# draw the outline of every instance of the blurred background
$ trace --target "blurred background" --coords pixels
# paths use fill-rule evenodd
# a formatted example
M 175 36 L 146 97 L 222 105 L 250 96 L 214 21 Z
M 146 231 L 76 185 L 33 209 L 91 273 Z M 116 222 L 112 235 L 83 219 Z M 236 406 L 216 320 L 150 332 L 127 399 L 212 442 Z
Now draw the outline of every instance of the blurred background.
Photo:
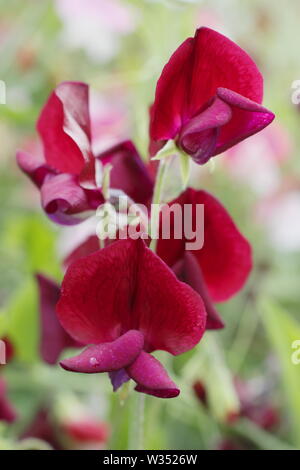
M 182 391 L 178 399 L 164 401 L 150 397 L 146 399 L 145 449 L 269 449 L 300 448 L 300 357 L 297 353 L 300 343 L 300 161 L 298 157 L 300 116 L 293 82 L 300 79 L 299 52 L 298 48 L 300 5 L 299 1 L 241 0 L 26 0 L 0 0 L 0 78 L 6 86 L 6 100 L 1 99 L 0 110 L 0 337 L 7 340 L 12 355 L 9 363 L 0 367 L 0 408 L 3 381 L 16 418 L 0 421 L 0 448 L 97 448 L 120 449 L 135 448 L 138 413 L 135 394 L 126 389 L 113 395 L 107 377 L 72 374 L 44 363 L 40 355 L 40 315 L 35 273 L 40 272 L 59 281 L 62 277 L 61 260 L 74 244 L 75 230 L 57 227 L 49 221 L 40 208 L 39 193 L 17 167 L 14 154 L 20 148 L 39 155 L 40 146 L 35 129 L 36 119 L 51 90 L 62 80 L 85 81 L 92 87 L 91 112 L 93 123 L 93 144 L 98 152 L 125 138 L 132 138 L 146 160 L 148 144 L 148 109 L 153 99 L 156 81 L 170 55 L 186 37 L 193 35 L 195 28 L 204 25 L 217 30 L 234 40 L 254 58 L 265 78 L 265 106 L 276 113 L 276 121 L 264 131 L 235 147 L 206 167 L 193 167 L 191 184 L 195 187 L 208 189 L 221 200 L 253 247 L 255 262 L 251 276 L 242 292 L 231 300 L 217 306 L 227 326 L 222 331 L 209 334 L 194 350 L 174 359 L 160 352 L 159 357 L 168 367 Z

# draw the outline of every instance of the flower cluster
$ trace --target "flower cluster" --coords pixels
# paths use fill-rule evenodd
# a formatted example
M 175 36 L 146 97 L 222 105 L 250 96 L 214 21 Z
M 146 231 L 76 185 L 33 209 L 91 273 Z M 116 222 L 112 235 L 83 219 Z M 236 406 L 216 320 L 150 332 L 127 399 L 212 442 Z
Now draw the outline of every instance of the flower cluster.
M 239 291 L 246 281 L 252 266 L 251 247 L 221 203 L 210 193 L 188 187 L 172 201 L 168 201 L 168 206 L 189 204 L 194 213 L 198 204 L 204 205 L 204 245 L 196 250 L 188 250 L 184 236 L 179 239 L 175 236 L 174 220 L 170 220 L 168 240 L 160 234 L 165 213 L 157 214 L 158 239 L 155 245 L 141 238 L 99 241 L 96 235 L 91 236 L 73 251 L 66 261 L 67 268 L 61 288 L 40 273 L 37 277 L 40 294 L 41 318 L 41 356 L 50 364 L 56 363 L 63 349 L 69 347 L 86 348 L 77 355 L 61 361 L 61 366 L 68 371 L 87 373 L 108 373 L 115 391 L 130 378 L 135 382 L 137 391 L 163 398 L 176 397 L 180 391 L 163 366 L 151 353 L 160 349 L 176 356 L 195 347 L 207 329 L 217 329 L 225 326 L 213 303 L 227 300 Z M 201 164 L 261 130 L 273 121 L 274 114 L 262 106 L 263 79 L 253 60 L 239 47 L 221 34 L 207 28 L 199 28 L 193 38 L 188 38 L 174 53 L 164 68 L 157 84 L 154 102 L 150 109 L 150 156 L 162 159 L 160 165 L 164 164 L 163 150 L 168 141 L 173 141 L 173 150 Z M 156 201 L 162 175 L 152 161 L 144 163 L 132 141 L 124 141 L 98 155 L 93 153 L 88 85 L 77 82 L 63 82 L 52 92 L 39 117 L 37 127 L 44 149 L 44 159 L 40 160 L 20 150 L 17 155 L 18 164 L 40 190 L 42 207 L 51 220 L 61 224 L 77 224 L 94 213 L 98 206 L 106 202 L 114 202 L 117 194 L 124 194 L 134 203 L 150 206 L 151 200 Z M 149 217 L 156 217 L 153 209 Z

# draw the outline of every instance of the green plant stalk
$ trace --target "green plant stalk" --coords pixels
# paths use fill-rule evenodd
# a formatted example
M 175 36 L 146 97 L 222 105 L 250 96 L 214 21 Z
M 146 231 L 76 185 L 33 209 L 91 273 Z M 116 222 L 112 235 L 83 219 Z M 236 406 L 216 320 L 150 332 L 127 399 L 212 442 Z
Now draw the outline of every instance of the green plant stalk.
M 165 175 L 168 164 L 169 158 L 159 160 L 159 165 L 154 191 L 152 202 L 151 213 L 151 223 L 150 234 L 152 238 L 150 245 L 150 249 L 155 252 L 157 245 L 157 239 L 159 227 L 159 218 L 160 210 L 159 203 L 160 205 Z

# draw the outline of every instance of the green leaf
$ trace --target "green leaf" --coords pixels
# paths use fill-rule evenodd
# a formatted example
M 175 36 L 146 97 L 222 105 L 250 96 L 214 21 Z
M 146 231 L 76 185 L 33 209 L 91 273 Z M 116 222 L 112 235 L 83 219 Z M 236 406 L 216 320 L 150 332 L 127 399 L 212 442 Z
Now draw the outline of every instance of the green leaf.
M 287 398 L 292 426 L 293 437 L 293 441 L 296 446 L 300 448 L 300 365 L 297 365 L 295 360 L 291 360 L 297 358 L 296 341 L 300 339 L 300 324 L 294 319 L 283 309 L 275 303 L 264 300 L 261 305 L 262 313 L 262 318 L 269 338 L 276 352 L 280 362 L 282 370 L 282 379 Z
M 224 355 L 221 347 L 217 342 L 215 334 L 211 332 L 207 332 L 197 347 L 196 353 L 184 367 L 183 376 L 188 377 L 194 381 L 199 380 L 204 384 L 207 392 L 209 407 L 214 417 L 220 422 L 228 422 L 228 419 L 239 412 L 240 403 L 234 386 L 231 373 L 225 361 Z
M 22 361 L 30 363 L 35 362 L 39 359 L 39 326 L 38 313 L 37 288 L 34 279 L 29 279 L 16 293 L 10 303 L 7 310 L 7 315 L 9 323 L 7 333 L 14 346 L 17 357 Z
M 180 160 L 180 164 L 181 176 L 183 184 L 183 189 L 186 189 L 189 179 L 190 175 L 190 158 L 186 153 L 180 152 L 179 155 Z

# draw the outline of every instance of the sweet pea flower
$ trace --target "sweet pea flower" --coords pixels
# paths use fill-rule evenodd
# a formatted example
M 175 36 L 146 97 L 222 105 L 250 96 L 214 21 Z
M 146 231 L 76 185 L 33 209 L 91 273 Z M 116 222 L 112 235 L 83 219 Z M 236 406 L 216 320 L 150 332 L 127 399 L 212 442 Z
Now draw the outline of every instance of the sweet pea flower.
M 171 270 L 140 239 L 136 240 L 127 239 L 117 241 L 106 247 L 74 262 L 69 267 L 62 282 L 61 296 L 56 309 L 61 324 L 74 339 L 89 346 L 79 355 L 62 361 L 61 365 L 64 369 L 75 372 L 92 373 L 108 372 L 115 390 L 131 377 L 136 383 L 137 391 L 163 398 L 176 397 L 180 392 L 159 361 L 150 354 L 156 350 L 164 350 L 175 356 L 193 348 L 200 340 L 205 330 L 206 312 L 200 296 L 189 286 L 179 281 Z
M 187 240 L 184 236 L 180 239 L 175 238 L 174 221 L 171 217 L 170 239 L 164 239 L 160 236 L 157 245 L 157 253 L 175 272 L 180 279 L 188 284 L 202 296 L 207 312 L 207 329 L 221 329 L 224 325 L 212 302 L 220 302 L 228 300 L 242 288 L 252 268 L 251 246 L 237 228 L 229 214 L 217 199 L 206 191 L 187 188 L 178 198 L 169 203 L 170 207 L 178 203 L 183 209 L 186 204 L 191 205 L 192 221 L 196 220 L 195 212 L 197 204 L 204 204 L 204 243 L 200 249 L 186 250 L 186 242 L 191 240 Z M 161 222 L 166 215 L 162 210 L 161 215 Z M 181 231 L 184 235 L 184 226 Z M 197 226 L 197 230 L 202 228 Z
M 95 156 L 92 151 L 91 130 L 89 107 L 89 88 L 85 83 L 77 82 L 63 82 L 52 92 L 38 119 L 37 128 L 43 144 L 44 152 L 44 159 L 34 157 L 23 151 L 17 152 L 17 161 L 21 170 L 27 174 L 36 186 L 40 189 L 42 206 L 46 213 L 53 221 L 61 224 L 72 225 L 81 222 L 83 218 L 99 207 L 105 200 L 99 185 L 97 165 L 102 168 L 101 155 Z M 140 158 L 134 146 L 129 142 L 123 142 L 114 148 L 105 152 L 105 164 L 113 163 L 114 167 L 111 174 L 113 187 L 113 180 L 117 180 L 118 185 L 116 189 L 123 190 L 123 185 L 135 192 L 140 189 L 149 198 L 152 188 L 149 177 L 146 173 L 141 174 Z M 114 175 L 120 173 L 119 164 L 123 171 L 122 179 Z
M 174 140 L 178 148 L 191 156 L 196 163 L 204 164 L 212 157 L 217 155 L 241 141 L 261 130 L 271 123 L 275 115 L 261 105 L 263 97 L 263 78 L 256 65 L 246 52 L 226 37 L 211 29 L 203 27 L 197 30 L 194 37 L 186 39 L 173 54 L 165 66 L 157 83 L 154 103 L 151 108 L 150 117 L 150 137 L 152 142 L 150 149 L 153 154 L 169 140 Z
M 11 423 L 16 420 L 17 416 L 16 412 L 14 408 L 10 402 L 7 396 L 7 390 L 6 383 L 3 377 L 0 376 L 0 422 L 3 421 L 8 422 L 6 423 Z
M 36 277 L 38 285 L 40 309 L 40 326 L 41 330 L 40 339 L 40 353 L 43 360 L 49 364 L 56 364 L 60 355 L 65 349 L 83 346 L 73 339 L 61 326 L 57 318 L 55 310 L 56 303 L 58 302 L 60 293 L 60 288 L 58 284 L 52 280 L 41 274 L 37 274 Z

